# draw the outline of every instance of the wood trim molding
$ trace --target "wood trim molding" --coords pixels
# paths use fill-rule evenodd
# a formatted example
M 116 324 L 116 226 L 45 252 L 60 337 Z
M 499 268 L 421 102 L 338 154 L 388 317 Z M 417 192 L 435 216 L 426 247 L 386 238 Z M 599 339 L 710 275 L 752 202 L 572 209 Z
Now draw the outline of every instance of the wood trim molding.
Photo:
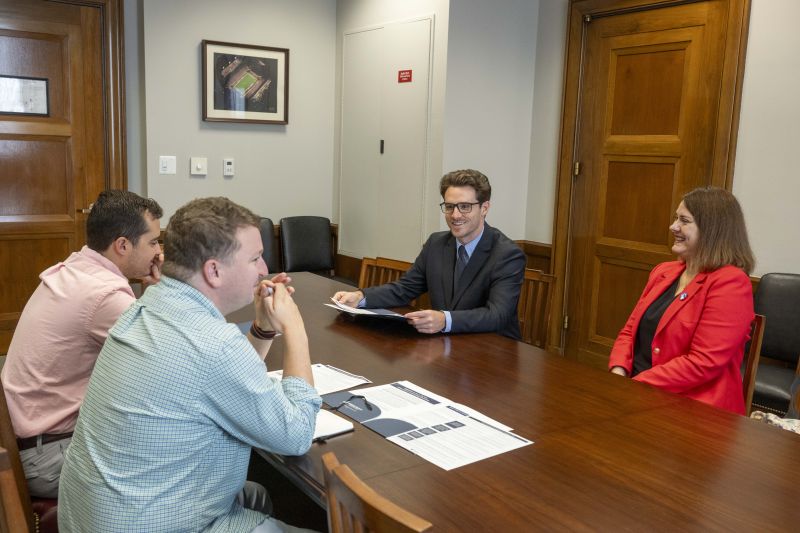
M 551 272 L 552 245 L 534 241 L 522 240 L 518 240 L 514 242 L 522 249 L 526 256 L 526 268 L 532 268 L 547 273 Z
M 335 262 L 335 272 L 337 277 L 344 278 L 352 281 L 354 285 L 358 285 L 362 259 L 336 253 Z

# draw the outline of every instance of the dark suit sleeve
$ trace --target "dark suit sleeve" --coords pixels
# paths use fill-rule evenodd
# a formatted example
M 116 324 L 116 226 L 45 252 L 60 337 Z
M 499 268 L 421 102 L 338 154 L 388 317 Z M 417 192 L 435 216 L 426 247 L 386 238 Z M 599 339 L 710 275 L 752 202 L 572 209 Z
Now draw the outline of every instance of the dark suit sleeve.
M 409 304 L 415 298 L 428 291 L 426 276 L 426 266 L 431 246 L 431 238 L 424 244 L 421 252 L 410 269 L 401 278 L 394 282 L 370 288 L 361 289 L 365 296 L 367 308 L 380 308 L 404 306 Z
M 526 259 L 521 249 L 512 241 L 504 240 L 498 242 L 493 253 L 497 258 L 491 271 L 487 277 L 482 280 L 488 287 L 488 295 L 484 305 L 462 310 L 451 310 L 451 333 L 468 332 L 502 332 L 518 331 L 518 328 L 510 327 L 517 319 L 517 307 L 525 269 Z M 479 287 L 471 287 L 472 291 Z

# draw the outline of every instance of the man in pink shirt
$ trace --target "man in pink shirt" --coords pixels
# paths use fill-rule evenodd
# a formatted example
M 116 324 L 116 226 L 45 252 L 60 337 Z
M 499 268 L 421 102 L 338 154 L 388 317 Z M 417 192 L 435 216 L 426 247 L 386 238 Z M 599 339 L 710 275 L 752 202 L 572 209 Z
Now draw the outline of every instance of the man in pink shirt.
M 136 299 L 128 282 L 128 278 L 143 278 L 145 286 L 158 281 L 163 257 L 159 245 L 161 208 L 153 199 L 145 199 L 129 191 L 109 190 L 100 194 L 86 220 L 87 245 L 67 259 L 40 273 L 41 282 L 25 306 L 13 336 L 1 377 L 31 496 L 57 498 L 63 452 L 69 443 L 94 365 L 109 331 L 123 311 Z

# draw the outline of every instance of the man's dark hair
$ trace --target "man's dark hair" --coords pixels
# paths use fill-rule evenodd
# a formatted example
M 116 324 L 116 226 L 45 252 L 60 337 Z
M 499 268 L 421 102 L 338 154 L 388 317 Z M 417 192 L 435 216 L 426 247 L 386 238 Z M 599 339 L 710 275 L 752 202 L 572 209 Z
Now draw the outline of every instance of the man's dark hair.
M 487 177 L 482 173 L 476 170 L 470 169 L 451 171 L 444 175 L 440 182 L 440 195 L 444 198 L 445 193 L 449 187 L 463 187 L 468 186 L 473 188 L 476 192 L 477 201 L 481 203 L 488 201 L 491 197 L 491 186 Z
M 87 247 L 98 252 L 105 251 L 118 237 L 124 237 L 136 245 L 140 237 L 147 232 L 149 228 L 145 219 L 145 212 L 149 213 L 154 219 L 160 219 L 163 214 L 162 208 L 155 200 L 144 198 L 130 191 L 118 190 L 108 190 L 101 192 L 92 206 L 86 224 Z
M 259 227 L 260 218 L 249 210 L 223 197 L 213 197 L 192 200 L 177 210 L 172 216 L 166 230 L 164 246 L 165 261 L 161 270 L 165 275 L 186 282 L 199 271 L 207 260 L 215 258 L 228 263 L 240 246 L 236 235 L 238 229 L 249 226 Z

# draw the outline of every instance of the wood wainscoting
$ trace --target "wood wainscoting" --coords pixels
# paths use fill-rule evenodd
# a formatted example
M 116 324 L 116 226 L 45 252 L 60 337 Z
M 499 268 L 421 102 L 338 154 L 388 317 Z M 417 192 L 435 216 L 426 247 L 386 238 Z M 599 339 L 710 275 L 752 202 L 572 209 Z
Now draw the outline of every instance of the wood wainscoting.
M 546 273 L 550 273 L 551 257 L 552 245 L 532 241 L 518 240 L 516 242 L 526 255 L 526 268 L 530 268 L 540 270 Z M 337 276 L 349 279 L 357 283 L 360 272 L 361 264 L 361 258 L 357 258 L 337 253 L 335 259 L 335 272 Z M 332 224 L 332 231 L 335 243 L 337 230 L 336 226 Z

